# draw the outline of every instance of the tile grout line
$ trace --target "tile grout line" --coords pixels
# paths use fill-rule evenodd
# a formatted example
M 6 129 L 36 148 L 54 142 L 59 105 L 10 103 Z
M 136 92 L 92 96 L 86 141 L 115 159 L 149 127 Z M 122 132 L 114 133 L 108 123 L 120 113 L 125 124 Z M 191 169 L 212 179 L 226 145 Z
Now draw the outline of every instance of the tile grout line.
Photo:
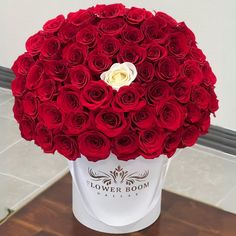
M 219 200 L 216 204 L 216 206 L 218 206 L 219 207 L 222 202 L 235 190 L 236 190 L 236 185 L 228 191 L 223 198 Z
M 3 153 L 12 147 L 16 144 L 23 140 L 21 137 L 20 139 L 19 139 L 13 143 L 11 144 L 1 151 L 0 152 L 1 155 Z
M 5 173 L 0 171 L 0 175 L 2 175 L 13 178 L 26 183 L 37 186 L 38 187 L 42 186 L 40 185 L 30 181 L 16 176 L 11 174 Z

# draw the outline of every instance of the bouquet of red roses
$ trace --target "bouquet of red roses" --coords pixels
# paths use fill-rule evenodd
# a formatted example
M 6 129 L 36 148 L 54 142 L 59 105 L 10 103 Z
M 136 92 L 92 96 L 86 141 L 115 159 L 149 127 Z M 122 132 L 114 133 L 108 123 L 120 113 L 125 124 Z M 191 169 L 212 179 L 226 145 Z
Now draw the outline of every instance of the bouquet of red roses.
M 67 19 L 62 14 L 48 21 L 39 32 L 30 37 L 26 43 L 26 52 L 17 58 L 12 68 L 16 76 L 12 84 L 12 90 L 15 97 L 15 103 L 13 108 L 15 119 L 18 121 L 22 137 L 28 140 L 34 140 L 46 153 L 54 153 L 56 150 L 70 160 L 74 160 L 82 154 L 92 161 L 106 159 L 112 151 L 120 160 L 134 159 L 139 156 L 150 159 L 165 153 L 170 158 L 178 148 L 194 145 L 200 135 L 207 133 L 210 123 L 210 114 L 215 112 L 218 108 L 218 102 L 214 89 L 216 78 L 202 51 L 197 47 L 194 34 L 183 22 L 179 23 L 165 13 L 159 12 L 152 13 L 144 9 L 133 7 L 129 9 L 119 3 L 111 5 L 100 5 L 68 14 Z

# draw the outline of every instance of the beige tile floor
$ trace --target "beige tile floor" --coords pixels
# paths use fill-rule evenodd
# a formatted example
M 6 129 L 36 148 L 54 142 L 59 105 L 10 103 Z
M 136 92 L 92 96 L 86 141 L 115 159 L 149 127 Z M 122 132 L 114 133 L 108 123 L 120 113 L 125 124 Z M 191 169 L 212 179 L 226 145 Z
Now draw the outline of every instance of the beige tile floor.
M 57 154 L 55 155 L 45 155 L 40 148 L 36 146 L 31 142 L 27 142 L 20 137 L 18 126 L 13 117 L 12 111 L 13 99 L 9 90 L 0 88 L 0 220 L 7 216 L 9 210 L 13 211 L 17 210 L 68 172 L 67 162 L 66 159 Z M 236 156 L 229 155 L 222 152 L 198 145 L 181 151 L 171 161 L 165 184 L 165 189 L 190 198 L 195 199 L 220 208 L 236 213 Z

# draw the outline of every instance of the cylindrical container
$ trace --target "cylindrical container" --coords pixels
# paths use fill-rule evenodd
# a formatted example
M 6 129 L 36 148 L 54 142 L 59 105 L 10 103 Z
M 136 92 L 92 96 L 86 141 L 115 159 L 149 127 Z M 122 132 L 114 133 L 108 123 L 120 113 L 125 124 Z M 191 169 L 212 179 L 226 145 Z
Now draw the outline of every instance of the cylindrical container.
M 164 155 L 154 159 L 146 159 L 140 156 L 134 160 L 123 161 L 117 159 L 115 155 L 111 153 L 109 158 L 95 162 L 89 161 L 83 156 L 75 161 L 69 161 L 69 166 L 73 181 L 73 212 L 75 217 L 84 225 L 95 230 L 107 233 L 128 233 L 137 231 L 145 228 L 152 224 L 159 217 L 161 208 L 161 193 L 169 161 Z

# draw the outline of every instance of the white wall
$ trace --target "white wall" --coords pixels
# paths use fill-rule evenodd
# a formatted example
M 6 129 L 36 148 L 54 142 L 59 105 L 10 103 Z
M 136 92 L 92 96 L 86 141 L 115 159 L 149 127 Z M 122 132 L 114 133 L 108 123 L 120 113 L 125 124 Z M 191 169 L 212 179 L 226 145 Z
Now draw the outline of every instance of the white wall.
M 216 90 L 220 100 L 220 109 L 217 113 L 217 117 L 211 120 L 213 124 L 229 129 L 236 130 L 236 92 L 234 92 L 236 85 L 236 77 L 235 73 L 236 65 L 236 28 L 235 24 L 236 20 L 236 1 L 232 0 L 177 0 L 173 1 L 161 0 L 127 0 L 122 2 L 128 6 L 141 6 L 151 10 L 160 10 L 168 13 L 179 21 L 184 21 L 195 33 L 200 48 L 204 51 L 218 78 L 217 86 Z M 1 2 L 0 15 L 0 66 L 11 67 L 14 60 L 18 55 L 24 52 L 24 43 L 28 37 L 40 29 L 45 21 L 61 13 L 66 14 L 71 11 L 75 11 L 81 8 L 85 8 L 97 3 L 106 3 L 119 2 L 112 0 L 105 0 L 101 1 L 93 0 L 38 0 L 9 0 Z

